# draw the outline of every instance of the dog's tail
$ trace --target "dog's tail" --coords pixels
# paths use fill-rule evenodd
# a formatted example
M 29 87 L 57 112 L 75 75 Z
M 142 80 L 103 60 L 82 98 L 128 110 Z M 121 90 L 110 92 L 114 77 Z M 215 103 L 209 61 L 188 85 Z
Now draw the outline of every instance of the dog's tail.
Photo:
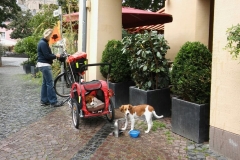
M 152 111 L 154 117 L 157 118 L 163 118 L 165 116 L 161 115 L 163 116 L 158 116 L 155 111 Z

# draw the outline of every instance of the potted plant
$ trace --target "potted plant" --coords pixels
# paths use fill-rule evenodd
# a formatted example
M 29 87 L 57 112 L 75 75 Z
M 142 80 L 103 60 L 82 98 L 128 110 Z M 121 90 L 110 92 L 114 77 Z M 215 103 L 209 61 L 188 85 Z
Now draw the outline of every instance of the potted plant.
M 172 97 L 172 117 L 171 121 L 172 127 L 172 131 L 178 134 L 196 142 L 201 143 L 208 140 L 209 134 L 209 124 L 210 102 L 211 75 L 211 69 L 212 55 L 206 46 L 205 46 L 199 42 L 186 42 L 181 48 L 176 57 L 173 63 L 171 74 L 172 91 L 177 97 Z
M 123 38 L 122 42 L 124 46 L 123 49 L 123 54 L 130 55 L 129 63 L 132 75 L 132 78 L 136 85 L 131 87 L 130 86 L 129 100 L 131 105 L 147 104 L 152 105 L 158 115 L 170 116 L 170 110 L 171 104 L 169 84 L 169 68 L 168 61 L 165 56 L 169 47 L 167 42 L 162 35 L 154 31 L 149 32 L 145 31 L 145 33 L 141 34 L 136 34 L 131 36 L 127 36 Z
M 2 58 L 1 58 L 4 52 L 4 48 L 2 44 L 0 44 L 0 68 L 2 65 Z
M 20 53 L 26 53 L 27 57 L 28 55 L 28 60 L 27 60 L 22 63 L 24 71 L 27 73 L 31 73 L 31 69 L 34 75 L 36 71 L 36 70 L 35 66 L 37 62 L 37 46 L 38 40 L 41 38 L 38 36 L 30 36 L 28 37 L 27 37 L 22 40 L 18 41 L 15 47 L 14 48 L 15 52 Z
M 104 51 L 103 52 L 101 62 L 104 63 L 111 63 L 111 71 L 109 77 L 109 86 L 113 91 L 115 95 L 115 96 L 112 97 L 113 105 L 114 103 L 115 108 L 119 108 L 121 105 L 130 103 L 129 102 L 129 86 L 135 85 L 131 79 L 131 73 L 128 61 L 129 56 L 126 54 L 122 54 L 122 45 L 121 41 L 115 40 L 110 40 L 105 47 Z M 108 70 L 108 66 L 100 66 L 100 71 L 103 76 L 103 77 L 107 78 Z

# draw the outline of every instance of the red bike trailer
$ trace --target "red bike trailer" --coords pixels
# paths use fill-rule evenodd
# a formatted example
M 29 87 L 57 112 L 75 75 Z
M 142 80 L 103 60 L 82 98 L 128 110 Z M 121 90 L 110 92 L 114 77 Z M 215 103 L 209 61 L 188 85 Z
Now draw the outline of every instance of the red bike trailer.
M 108 79 L 107 77 L 107 81 L 103 80 L 94 80 L 87 82 L 73 83 L 72 86 L 70 94 L 71 101 L 72 115 L 73 125 L 74 123 L 75 128 L 79 128 L 79 124 L 80 118 L 87 118 L 97 116 L 101 116 L 105 115 L 107 118 L 108 122 L 113 122 L 115 115 L 114 105 L 113 104 L 111 98 L 114 94 L 112 90 L 108 88 Z M 92 95 L 103 102 L 103 104 L 94 108 L 87 108 L 87 106 L 85 100 L 85 96 L 89 94 L 90 94 Z M 89 68 L 87 67 L 94 66 L 99 66 L 108 65 L 109 68 L 108 73 L 110 73 L 111 67 L 112 66 L 108 63 L 97 63 L 93 64 L 82 64 L 80 68 L 81 74 Z

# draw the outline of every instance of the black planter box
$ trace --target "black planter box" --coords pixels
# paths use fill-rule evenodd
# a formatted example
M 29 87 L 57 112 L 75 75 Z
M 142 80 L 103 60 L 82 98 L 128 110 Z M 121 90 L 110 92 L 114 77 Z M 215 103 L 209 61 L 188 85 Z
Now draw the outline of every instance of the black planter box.
M 31 73 L 31 66 L 36 66 L 33 64 L 23 64 L 23 69 L 27 75 L 28 74 Z
M 34 66 L 31 66 L 31 74 L 35 74 L 40 70 Z
M 149 105 L 153 106 L 158 116 L 164 115 L 164 117 L 169 117 L 171 114 L 171 106 L 170 89 L 168 88 L 163 89 L 151 90 L 145 91 L 137 88 L 134 86 L 133 86 L 129 88 L 129 101 L 131 105 L 149 104 Z
M 115 108 L 119 108 L 121 105 L 125 104 L 129 104 L 129 88 L 130 86 L 134 86 L 135 85 L 134 82 L 130 81 L 129 82 L 125 82 L 115 83 L 109 82 L 109 88 L 112 89 L 115 95 L 111 98 L 113 103 L 115 107 Z
M 173 132 L 193 141 L 197 143 L 202 143 L 209 140 L 209 129 L 210 105 L 208 104 L 199 104 L 193 103 L 179 99 L 173 96 L 172 101 L 172 115 L 171 120 L 172 130 Z

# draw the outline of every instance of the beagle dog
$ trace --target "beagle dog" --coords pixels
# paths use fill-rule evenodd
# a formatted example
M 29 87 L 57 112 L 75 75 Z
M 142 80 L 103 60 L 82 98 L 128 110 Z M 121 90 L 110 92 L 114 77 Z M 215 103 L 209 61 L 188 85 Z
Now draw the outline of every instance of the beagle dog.
M 163 118 L 163 114 L 162 116 L 158 116 L 155 111 L 153 107 L 149 105 L 145 104 L 134 106 L 127 104 L 128 105 L 123 105 L 120 107 L 120 111 L 125 114 L 125 119 L 126 119 L 124 128 L 122 128 L 122 130 L 126 130 L 128 122 L 128 117 L 127 119 L 128 115 L 131 122 L 131 129 L 130 131 L 134 129 L 135 117 L 139 117 L 143 115 L 145 115 L 146 120 L 148 127 L 148 129 L 144 132 L 148 134 L 153 124 L 152 119 L 153 115 L 156 118 Z
M 85 100 L 87 108 L 94 108 L 96 104 L 95 99 L 95 97 L 91 95 L 87 95 L 86 97 L 85 95 Z

